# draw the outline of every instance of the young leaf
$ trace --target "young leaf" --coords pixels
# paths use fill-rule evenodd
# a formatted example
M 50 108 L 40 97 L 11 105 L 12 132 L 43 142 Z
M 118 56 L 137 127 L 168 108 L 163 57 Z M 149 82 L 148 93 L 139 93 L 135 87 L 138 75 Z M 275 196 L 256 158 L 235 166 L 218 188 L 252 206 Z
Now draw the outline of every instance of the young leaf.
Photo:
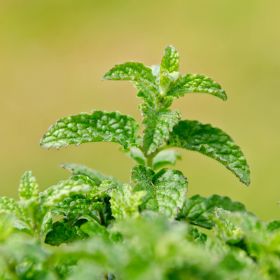
M 131 147 L 128 153 L 129 157 L 130 157 L 135 160 L 138 164 L 145 165 L 146 163 L 146 158 L 144 154 L 139 148 L 135 147 Z
M 19 189 L 19 195 L 20 199 L 25 200 L 33 199 L 38 197 L 38 185 L 34 176 L 33 176 L 31 171 L 26 171 L 21 178 Z
M 147 108 L 145 111 L 145 116 L 144 123 L 146 127 L 144 131 L 143 147 L 145 152 L 149 155 L 156 151 L 160 147 L 165 144 L 169 137 L 169 135 L 173 128 L 179 121 L 181 117 L 180 113 L 177 111 L 172 111 L 164 109 L 157 111 Z
M 142 201 L 142 199 L 145 195 L 145 191 L 136 191 L 135 193 L 130 185 L 124 185 L 121 187 L 115 188 L 110 194 L 111 197 L 110 202 L 113 216 L 117 219 L 123 219 L 131 217 L 137 217 L 139 214 L 138 208 Z
M 179 55 L 176 49 L 172 46 L 168 46 L 165 50 L 164 55 L 161 62 L 160 69 L 159 78 L 160 76 L 160 82 L 161 94 L 165 95 L 166 91 L 169 87 L 171 83 L 175 81 L 179 76 L 178 69 L 179 71 Z
M 179 147 L 199 152 L 219 161 L 228 169 L 234 173 L 244 184 L 249 185 L 250 183 L 250 170 L 243 154 L 239 147 L 233 141 L 229 135 L 228 135 L 220 129 L 213 127 L 208 124 L 202 124 L 197 121 L 189 121 L 185 120 L 178 123 L 170 135 L 169 144 L 171 146 Z
M 184 94 L 191 93 L 205 93 L 210 94 L 219 98 L 226 101 L 227 97 L 225 91 L 223 90 L 221 86 L 210 78 L 206 76 L 197 74 L 188 74 L 179 78 L 174 82 L 171 85 L 166 95 L 171 96 L 177 98 L 184 95 Z
M 164 55 L 161 62 L 161 71 L 164 70 L 169 72 L 170 73 L 174 72 L 179 70 L 179 55 L 176 49 L 172 46 L 169 46 L 165 48 Z
M 92 142 L 115 142 L 120 144 L 125 148 L 126 148 L 134 144 L 136 140 L 136 133 L 138 126 L 135 120 L 131 117 L 115 112 L 108 112 L 96 111 L 91 114 L 86 114 L 84 113 L 60 119 L 57 123 L 53 125 L 43 137 L 41 141 L 41 145 L 46 148 L 59 148 L 74 144 L 78 145 L 83 143 Z
M 199 195 L 195 195 L 190 198 L 186 200 L 182 209 L 178 216 L 178 219 L 183 219 L 188 221 L 189 223 L 200 226 L 204 228 L 211 229 L 214 225 L 212 218 L 212 213 L 215 208 L 222 208 L 225 210 L 233 212 L 246 212 L 246 208 L 242 203 L 233 201 L 229 197 L 225 197 L 217 195 L 213 195 L 207 198 L 203 197 Z
M 184 202 L 187 189 L 187 180 L 180 171 L 174 170 L 166 170 L 162 169 L 159 173 L 153 173 L 152 169 L 142 166 L 138 166 L 133 169 L 132 176 L 132 180 L 135 182 L 137 190 L 138 189 L 146 190 L 147 194 L 145 201 L 145 207 L 150 210 L 157 211 L 171 218 L 177 216 L 179 209 L 182 208 Z
M 125 80 L 132 81 L 140 91 L 148 92 L 152 93 L 156 92 L 157 88 L 155 84 L 155 77 L 152 72 L 151 68 L 146 67 L 144 64 L 136 62 L 126 62 L 128 63 L 120 64 L 115 66 L 104 75 L 104 79 L 109 80 Z
M 12 214 L 19 217 L 20 215 L 21 217 L 21 209 L 16 200 L 12 198 L 6 197 L 0 197 L 0 213 Z
M 176 161 L 181 158 L 180 154 L 177 151 L 173 150 L 162 150 L 164 151 L 160 151 L 153 159 L 152 164 L 154 170 L 160 169 L 161 168 L 167 165 L 175 165 Z
M 86 166 L 78 164 L 72 163 L 66 163 L 61 165 L 64 169 L 69 171 L 74 175 L 83 175 L 88 177 L 96 183 L 96 185 L 100 185 L 103 181 L 107 180 L 111 181 L 118 182 L 117 179 L 116 179 L 111 176 L 105 175 L 98 171 L 90 168 Z

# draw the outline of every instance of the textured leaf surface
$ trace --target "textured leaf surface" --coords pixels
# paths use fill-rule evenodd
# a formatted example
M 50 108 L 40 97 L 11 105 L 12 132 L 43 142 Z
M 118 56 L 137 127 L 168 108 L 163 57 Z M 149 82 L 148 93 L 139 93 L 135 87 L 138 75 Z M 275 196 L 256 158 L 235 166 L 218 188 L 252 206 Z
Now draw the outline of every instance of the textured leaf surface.
M 228 135 L 220 129 L 213 127 L 208 124 L 202 124 L 197 121 L 180 121 L 176 126 L 170 136 L 169 145 L 184 148 L 190 150 L 197 151 L 219 161 L 227 168 L 235 174 L 244 184 L 249 185 L 250 183 L 250 170 L 243 154 L 239 147 L 233 141 L 229 135 Z
M 21 179 L 19 189 L 19 197 L 24 200 L 28 200 L 33 198 L 37 198 L 38 196 L 38 185 L 34 176 L 33 176 L 31 171 L 28 171 L 24 173 Z
M 99 188 L 96 185 L 95 181 L 90 178 L 90 177 L 83 175 L 76 175 L 66 180 L 62 181 L 55 185 L 50 187 L 46 190 L 44 192 L 40 193 L 40 198 L 42 203 L 43 202 L 45 206 L 52 206 L 65 199 L 66 197 L 77 194 L 84 194 L 84 195 L 88 194 L 93 195 L 99 192 Z
M 187 180 L 180 171 L 167 169 L 168 170 L 162 170 L 156 174 L 150 169 L 143 166 L 138 166 L 133 169 L 132 176 L 132 180 L 135 182 L 137 189 L 141 189 L 146 191 L 147 195 L 145 200 L 146 204 L 145 207 L 150 210 L 158 211 L 163 214 L 169 217 L 174 217 L 178 214 L 178 210 L 182 207 L 185 199 L 187 188 Z
M 117 219 L 123 219 L 131 217 L 137 217 L 139 214 L 138 208 L 142 202 L 142 198 L 146 195 L 144 191 L 133 191 L 132 187 L 126 184 L 122 186 L 117 188 L 116 188 L 111 192 L 110 197 L 111 197 L 110 202 L 113 216 Z
M 171 83 L 175 81 L 179 76 L 178 69 L 179 71 L 179 55 L 177 51 L 174 47 L 170 46 L 168 46 L 165 50 L 164 55 L 161 62 L 160 69 L 159 78 L 160 76 L 160 86 L 161 94 L 164 95 L 168 89 Z
M 41 146 L 48 148 L 61 148 L 73 144 L 77 145 L 90 142 L 115 142 L 121 144 L 126 148 L 136 142 L 136 133 L 138 125 L 133 118 L 116 112 L 108 112 L 96 111 L 91 114 L 86 114 L 84 113 L 60 119 L 57 123 L 50 127 L 50 128 L 41 141 Z
M 128 63 L 120 64 L 115 66 L 104 75 L 104 79 L 109 80 L 126 80 L 134 82 L 134 83 L 139 90 L 154 92 L 156 91 L 155 81 L 155 77 L 152 72 L 151 68 L 146 67 L 144 64 L 136 62 L 126 62 Z
M 165 48 L 164 55 L 161 62 L 161 70 L 165 70 L 171 73 L 171 72 L 178 71 L 179 69 L 179 55 L 176 49 L 172 46 L 169 46 Z
M 192 93 L 205 93 L 210 94 L 219 98 L 226 101 L 227 97 L 225 91 L 223 90 L 221 86 L 210 78 L 206 76 L 197 74 L 188 74 L 186 75 L 181 77 L 176 80 L 170 87 L 168 92 L 167 93 L 168 96 L 179 97 L 185 95 L 183 94 Z
M 222 208 L 229 211 L 234 212 L 246 212 L 246 208 L 242 203 L 233 201 L 228 197 L 221 196 L 217 195 L 213 195 L 206 198 L 199 195 L 195 195 L 185 201 L 183 208 L 179 215 L 178 219 L 185 219 L 192 224 L 200 226 L 209 229 L 213 227 L 214 223 L 212 219 L 212 213 L 215 208 Z
M 160 147 L 165 144 L 169 137 L 169 135 L 173 128 L 179 121 L 181 117 L 179 111 L 159 110 L 161 111 L 145 110 L 145 116 L 144 123 L 146 127 L 144 131 L 144 141 L 143 145 L 144 149 L 148 155 L 153 153 Z
M 0 213 L 5 213 L 9 214 L 9 213 L 13 214 L 17 216 L 20 216 L 21 214 L 21 210 L 17 202 L 17 201 L 12 198 L 6 197 L 0 197 Z

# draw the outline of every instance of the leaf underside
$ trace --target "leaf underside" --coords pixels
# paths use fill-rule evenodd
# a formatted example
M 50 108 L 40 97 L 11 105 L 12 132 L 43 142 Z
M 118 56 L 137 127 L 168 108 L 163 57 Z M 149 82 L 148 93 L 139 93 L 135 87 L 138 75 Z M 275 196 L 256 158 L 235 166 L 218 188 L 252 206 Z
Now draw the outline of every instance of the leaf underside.
M 177 147 L 184 148 L 188 150 L 197 151 L 221 162 L 225 167 L 231 171 L 246 185 L 250 185 L 250 170 L 243 154 L 239 147 L 233 141 L 229 135 L 228 135 L 220 129 L 213 127 L 208 124 L 203 124 L 197 121 L 186 121 L 181 121 L 175 126 L 173 131 L 170 136 L 169 145 Z

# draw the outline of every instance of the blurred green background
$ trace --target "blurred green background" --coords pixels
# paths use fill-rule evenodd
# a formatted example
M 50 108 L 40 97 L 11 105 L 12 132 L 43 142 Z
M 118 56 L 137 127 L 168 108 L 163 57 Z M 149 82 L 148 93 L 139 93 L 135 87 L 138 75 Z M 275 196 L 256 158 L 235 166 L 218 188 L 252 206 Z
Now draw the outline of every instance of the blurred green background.
M 280 32 L 279 1 L 253 0 L 216 0 L 208 1 L 186 0 L 161 1 L 141 0 L 96 1 L 92 0 L 0 0 L 0 87 L 1 105 L 0 116 L 1 136 L 0 140 L 1 168 L 0 184 L 2 195 L 16 195 L 19 178 L 24 171 L 32 169 L 43 189 L 68 175 L 58 167 L 61 162 L 83 163 L 124 180 L 129 180 L 129 169 L 133 163 L 120 152 L 118 145 L 97 143 L 84 145 L 78 148 L 72 147 L 57 151 L 40 149 L 39 139 L 49 126 L 62 116 L 99 109 L 115 110 L 132 115 L 139 120 L 140 116 L 137 107 L 139 103 L 135 95 L 135 91 L 129 83 L 101 81 L 101 76 L 114 64 L 129 60 L 142 61 L 149 65 L 159 63 L 163 48 L 169 44 L 175 45 L 181 54 L 181 72 L 203 73 L 220 82 L 227 91 L 229 98 L 225 103 L 213 97 L 188 95 L 173 105 L 182 111 L 183 117 L 212 123 L 228 132 L 242 148 L 250 163 L 252 174 L 252 185 L 247 189 L 233 175 L 218 163 L 197 153 L 184 151 L 182 160 L 177 167 L 187 175 L 189 180 L 189 194 L 199 193 L 205 195 L 216 193 L 230 196 L 245 203 L 250 210 L 256 212 L 262 219 L 279 218 L 280 208 L 278 202 L 280 198 L 279 183 L 280 109 L 279 77 L 280 71 Z

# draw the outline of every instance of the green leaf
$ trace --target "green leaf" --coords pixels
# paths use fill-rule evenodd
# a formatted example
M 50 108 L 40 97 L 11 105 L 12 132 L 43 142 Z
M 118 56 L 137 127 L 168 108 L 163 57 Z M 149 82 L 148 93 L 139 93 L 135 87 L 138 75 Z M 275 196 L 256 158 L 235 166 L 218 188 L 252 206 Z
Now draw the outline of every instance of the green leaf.
M 91 114 L 86 114 L 84 113 L 60 119 L 57 123 L 54 124 L 43 137 L 41 141 L 41 145 L 46 148 L 61 148 L 73 144 L 77 145 L 90 142 L 115 142 L 120 144 L 126 148 L 134 144 L 136 140 L 136 133 L 138 126 L 135 120 L 131 117 L 115 112 L 108 112 L 96 111 Z
M 99 223 L 93 219 L 91 219 L 91 220 L 85 223 L 80 227 L 82 231 L 88 235 L 88 236 L 93 237 L 98 236 L 105 237 L 109 237 L 109 233 L 108 232 L 104 226 L 100 225 L 100 223 Z
M 94 180 L 87 176 L 83 175 L 75 175 L 69 179 L 62 181 L 55 185 L 50 187 L 40 194 L 41 201 L 45 206 L 49 207 L 54 205 L 68 197 L 72 195 L 79 194 L 88 195 L 91 197 L 95 195 L 100 194 L 100 189 L 96 184 Z
M 132 187 L 129 185 L 122 185 L 124 186 L 113 189 L 110 195 L 111 197 L 110 202 L 113 216 L 117 219 L 124 219 L 130 217 L 137 217 L 139 214 L 138 208 L 142 202 L 142 198 L 146 195 L 144 191 L 133 191 Z
M 176 98 L 188 93 L 203 93 L 210 94 L 219 98 L 226 101 L 227 97 L 225 91 L 223 90 L 221 86 L 210 78 L 206 76 L 197 74 L 188 74 L 179 78 L 174 82 L 171 85 L 167 93 L 167 96 L 172 96 Z
M 117 182 L 117 179 L 116 179 L 111 176 L 105 175 L 98 171 L 90 168 L 86 166 L 80 164 L 70 163 L 65 163 L 61 165 L 64 169 L 69 171 L 74 175 L 83 175 L 88 177 L 96 183 L 96 185 L 100 185 L 103 181 L 107 180 Z
M 267 228 L 269 231 L 275 231 L 280 230 L 280 220 L 274 220 L 276 221 L 272 221 L 268 223 Z
M 20 182 L 19 191 L 19 195 L 20 199 L 25 200 L 36 199 L 38 196 L 38 185 L 35 177 L 33 176 L 31 171 L 26 171 L 21 178 Z
M 155 199 L 157 203 L 159 212 L 169 217 L 173 218 L 177 215 L 180 208 L 182 208 L 185 198 L 187 190 L 187 181 L 183 174 L 179 171 L 175 170 L 162 170 L 153 178 L 153 182 L 155 186 Z
M 133 169 L 132 175 L 132 179 L 136 185 L 137 190 L 145 190 L 147 194 L 145 201 L 145 207 L 150 210 L 157 211 L 171 218 L 177 216 L 179 209 L 182 208 L 184 202 L 187 189 L 187 180 L 180 171 L 167 169 L 167 170 L 162 169 L 159 173 L 153 173 L 152 169 L 142 166 L 138 166 Z
M 160 69 L 159 77 L 160 79 L 160 85 L 161 95 L 165 95 L 167 90 L 168 90 L 171 83 L 175 81 L 179 77 L 179 73 L 177 72 L 179 69 L 179 55 L 176 49 L 172 46 L 168 46 L 165 50 L 164 55 L 161 62 Z
M 155 77 L 152 72 L 151 68 L 146 67 L 144 64 L 136 62 L 126 62 L 128 63 L 120 64 L 115 66 L 104 75 L 104 79 L 109 80 L 124 80 L 131 81 L 135 84 L 138 89 L 142 91 L 147 92 L 147 91 L 151 93 L 156 92 L 157 88 L 155 84 Z
M 224 166 L 235 174 L 244 184 L 249 185 L 250 183 L 250 170 L 243 154 L 239 147 L 233 141 L 229 135 L 228 135 L 220 129 L 213 127 L 208 124 L 202 124 L 197 121 L 189 121 L 185 120 L 178 123 L 170 135 L 169 144 L 171 146 L 180 147 L 189 150 L 197 151 L 221 162 Z
M 175 165 L 177 160 L 182 158 L 181 157 L 180 155 L 177 151 L 173 150 L 162 150 L 164 151 L 160 151 L 153 159 L 152 164 L 154 170 L 159 169 L 167 165 Z
M 173 128 L 179 121 L 181 117 L 180 113 L 177 111 L 170 111 L 166 109 L 161 109 L 163 110 L 156 111 L 150 108 L 146 108 L 145 113 L 145 117 L 144 122 L 145 126 L 143 142 L 143 147 L 145 152 L 149 155 L 155 152 L 159 148 L 165 144 L 169 137 L 169 135 Z
M 172 46 L 169 46 L 165 48 L 164 55 L 161 62 L 161 70 L 165 70 L 171 73 L 179 70 L 179 55 L 176 49 Z
M 146 160 L 145 156 L 141 150 L 139 148 L 135 147 L 131 147 L 129 151 L 129 156 L 133 159 L 139 164 L 144 165 L 146 164 Z
M 16 200 L 12 198 L 6 197 L 0 197 L 0 213 L 14 214 L 16 216 L 21 216 L 21 209 Z
M 233 201 L 228 197 L 221 196 L 217 195 L 213 195 L 206 198 L 199 195 L 195 195 L 185 201 L 184 206 L 178 216 L 178 219 L 182 219 L 186 220 L 190 223 L 196 225 L 209 229 L 211 229 L 214 225 L 212 218 L 212 213 L 215 208 L 222 208 L 225 210 L 233 212 L 246 212 L 246 208 L 242 203 Z
M 17 201 L 12 198 L 6 197 L 0 197 L 0 214 L 9 215 L 11 216 L 10 219 L 14 227 L 15 228 L 19 230 L 30 231 L 29 219 L 26 216 L 23 210 Z
M 80 228 L 78 225 L 70 223 L 65 220 L 61 220 L 63 221 L 58 221 L 53 224 L 52 226 L 52 230 L 50 231 L 46 234 L 45 243 L 48 244 L 55 246 L 61 245 L 63 243 L 69 243 L 74 241 L 77 240 L 85 239 L 87 236 Z

